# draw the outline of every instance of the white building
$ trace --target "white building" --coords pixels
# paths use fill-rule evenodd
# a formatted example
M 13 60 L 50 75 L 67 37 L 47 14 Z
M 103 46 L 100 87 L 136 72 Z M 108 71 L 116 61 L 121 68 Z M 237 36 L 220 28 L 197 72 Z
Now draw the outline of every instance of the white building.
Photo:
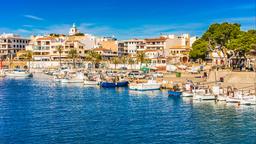
M 119 54 L 124 55 L 128 55 L 135 56 L 137 53 L 137 51 L 144 51 L 145 49 L 145 41 L 140 39 L 130 39 L 132 40 L 127 40 L 119 41 L 119 45 L 118 50 Z
M 71 35 L 71 36 L 76 34 L 80 32 L 78 30 L 75 25 L 74 23 L 73 26 L 70 28 L 69 35 Z
M 19 51 L 21 50 L 25 50 L 25 48 L 29 43 L 30 40 L 26 38 L 20 37 L 19 35 L 11 34 L 4 34 L 0 35 L 0 57 L 7 57 L 8 55 L 13 56 Z

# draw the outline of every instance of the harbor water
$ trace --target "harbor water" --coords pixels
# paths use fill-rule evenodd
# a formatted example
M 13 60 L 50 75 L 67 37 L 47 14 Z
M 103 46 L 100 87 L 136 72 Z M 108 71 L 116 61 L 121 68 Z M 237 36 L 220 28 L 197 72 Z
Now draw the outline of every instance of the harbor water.
M 124 144 L 155 143 L 245 143 L 256 143 L 256 106 L 248 106 L 228 105 L 224 103 L 217 103 L 213 101 L 206 102 L 194 101 L 188 98 L 184 99 L 177 99 L 169 98 L 166 91 L 155 91 L 143 92 L 131 91 L 127 88 L 107 89 L 96 87 L 86 87 L 82 85 L 63 85 L 55 83 L 51 80 L 43 78 L 21 79 L 9 79 L 5 78 L 0 80 L 0 144 L 11 143 L 41 143 L 70 143 L 84 143 L 89 144 L 93 143 L 97 144 L 106 143 Z

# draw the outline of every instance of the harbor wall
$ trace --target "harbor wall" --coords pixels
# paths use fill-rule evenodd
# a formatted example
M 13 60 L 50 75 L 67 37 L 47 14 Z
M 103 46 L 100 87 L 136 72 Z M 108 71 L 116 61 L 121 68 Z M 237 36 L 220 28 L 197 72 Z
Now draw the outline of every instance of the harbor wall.
M 251 86 L 253 87 L 256 82 L 256 72 L 241 72 L 223 71 L 211 71 L 208 76 L 207 82 L 214 82 L 216 76 L 216 80 L 219 81 L 221 77 L 225 80 L 224 81 L 222 84 L 224 87 L 231 86 L 233 87 L 240 88 Z

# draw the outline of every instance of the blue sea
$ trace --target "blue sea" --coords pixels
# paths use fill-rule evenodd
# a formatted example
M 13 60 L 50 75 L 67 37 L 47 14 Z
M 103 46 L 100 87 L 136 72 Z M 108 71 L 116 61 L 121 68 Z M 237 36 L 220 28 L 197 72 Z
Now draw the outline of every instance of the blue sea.
M 30 79 L 0 79 L 0 144 L 31 144 L 36 143 L 40 144 L 63 143 L 71 144 L 75 143 L 94 144 L 147 144 L 151 143 L 156 144 L 179 143 L 196 144 L 200 143 L 213 144 L 233 144 L 256 143 L 256 106 L 248 106 L 228 105 L 224 103 L 194 101 L 188 98 L 178 99 L 169 98 L 166 91 L 157 91 L 143 92 L 131 91 L 127 88 L 111 89 L 107 89 L 96 87 L 87 87 L 80 85 L 63 85 L 55 83 L 51 80 L 39 77 Z

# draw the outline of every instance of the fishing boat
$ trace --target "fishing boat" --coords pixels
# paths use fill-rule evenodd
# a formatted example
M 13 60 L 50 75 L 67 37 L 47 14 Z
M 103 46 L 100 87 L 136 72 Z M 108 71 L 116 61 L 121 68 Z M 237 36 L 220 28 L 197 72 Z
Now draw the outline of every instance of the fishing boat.
M 180 91 L 169 90 L 168 93 L 169 97 L 170 96 L 180 97 L 182 94 L 182 92 Z
M 226 101 L 227 100 L 227 96 L 223 95 L 218 95 L 217 98 L 218 101 Z
M 67 76 L 62 79 L 60 79 L 60 82 L 63 83 L 84 83 L 84 74 L 82 73 L 78 73 L 74 76 Z
M 109 88 L 122 87 L 127 87 L 129 83 L 130 82 L 126 81 L 113 82 L 104 81 L 99 83 L 101 87 L 105 88 Z
M 90 80 L 92 81 L 88 80 L 84 80 L 84 84 L 87 85 L 98 85 L 100 83 L 98 81 L 94 81 Z
M 256 96 L 248 96 L 246 97 L 241 99 L 240 102 L 241 105 L 256 105 Z
M 190 83 L 186 83 L 184 89 L 185 87 L 185 91 L 183 91 L 181 96 L 184 97 L 193 97 L 193 92 L 192 91 L 193 85 L 190 81 Z
M 100 86 L 104 88 L 112 88 L 116 87 L 116 83 L 115 82 L 111 82 L 103 81 L 99 83 Z
M 193 97 L 193 93 L 192 92 L 188 92 L 186 91 L 181 93 L 183 94 L 180 96 L 185 97 Z
M 5 77 L 6 76 L 4 70 L 1 70 L 0 68 L 0 77 Z
M 159 83 L 154 80 L 149 80 L 145 83 L 133 83 L 129 85 L 129 89 L 134 90 L 144 91 L 151 90 L 159 90 L 161 87 L 161 83 Z
M 15 69 L 15 70 L 8 72 L 6 72 L 6 76 L 9 77 L 15 77 L 26 78 L 33 77 L 33 74 L 25 70 Z
M 240 103 L 241 98 L 233 97 L 227 97 L 226 100 L 227 103 Z
M 213 94 L 209 88 L 204 88 L 206 89 L 202 89 L 196 90 L 193 94 L 193 99 L 196 100 L 216 100 L 216 96 Z
M 98 85 L 101 80 L 100 81 L 100 77 L 96 76 L 87 76 L 84 81 L 84 85 Z

